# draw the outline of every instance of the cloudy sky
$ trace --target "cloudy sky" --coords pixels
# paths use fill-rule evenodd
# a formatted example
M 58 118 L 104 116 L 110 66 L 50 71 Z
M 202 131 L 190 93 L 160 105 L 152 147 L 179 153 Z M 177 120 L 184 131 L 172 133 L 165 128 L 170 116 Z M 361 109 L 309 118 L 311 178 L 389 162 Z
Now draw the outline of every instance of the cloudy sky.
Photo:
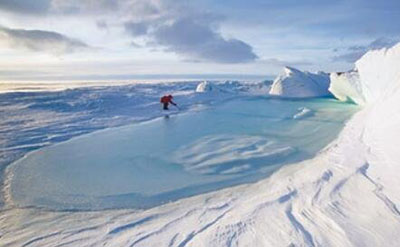
M 391 46 L 400 40 L 400 0 L 371 0 L 246 0 L 43 0 L 0 0 L 0 80 L 10 80 L 99 79 L 128 79 L 182 75 L 213 75 L 218 74 L 271 76 L 279 73 L 282 67 L 287 65 L 310 71 L 339 71 L 351 69 L 353 64 L 366 50 Z

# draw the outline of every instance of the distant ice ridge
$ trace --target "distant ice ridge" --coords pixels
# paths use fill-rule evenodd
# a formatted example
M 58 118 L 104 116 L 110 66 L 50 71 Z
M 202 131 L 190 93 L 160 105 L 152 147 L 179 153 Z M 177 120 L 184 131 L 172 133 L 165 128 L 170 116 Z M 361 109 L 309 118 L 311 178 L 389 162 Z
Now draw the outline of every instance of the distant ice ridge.
M 267 80 L 257 83 L 246 83 L 237 81 L 233 81 L 217 82 L 204 81 L 198 84 L 196 88 L 196 93 L 234 93 L 242 93 L 254 95 L 267 95 L 270 89 L 272 82 Z
M 279 95 L 285 97 L 297 98 L 312 97 L 317 97 L 330 95 L 330 92 L 328 90 L 330 82 L 329 74 L 323 72 L 319 72 L 315 74 L 308 72 L 303 72 L 294 68 L 289 67 L 285 67 L 281 75 L 280 75 L 275 79 L 269 92 L 269 94 L 274 95 Z

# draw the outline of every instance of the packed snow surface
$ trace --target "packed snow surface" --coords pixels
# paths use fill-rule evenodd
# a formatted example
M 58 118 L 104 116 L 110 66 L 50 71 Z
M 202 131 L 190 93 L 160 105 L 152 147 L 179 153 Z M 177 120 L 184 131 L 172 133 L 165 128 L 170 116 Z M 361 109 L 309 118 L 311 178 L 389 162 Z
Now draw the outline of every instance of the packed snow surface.
M 330 92 L 328 90 L 330 82 L 329 74 L 322 72 L 316 74 L 308 72 L 304 72 L 290 67 L 285 67 L 281 75 L 278 76 L 274 81 L 272 85 L 269 93 L 272 95 L 277 95 L 285 97 L 299 98 L 310 97 L 317 97 L 330 95 Z
M 256 183 L 237 186 L 176 201 L 146 210 L 111 210 L 88 212 L 59 212 L 30 208 L 7 207 L 1 211 L 0 224 L 1 242 L 5 246 L 197 246 L 397 246 L 400 233 L 400 181 L 397 176 L 400 172 L 400 153 L 397 149 L 400 145 L 400 81 L 399 77 L 400 57 L 400 44 L 393 48 L 370 52 L 357 62 L 362 95 L 365 100 L 364 108 L 354 115 L 334 142 L 316 157 L 293 165 L 285 166 L 267 178 Z

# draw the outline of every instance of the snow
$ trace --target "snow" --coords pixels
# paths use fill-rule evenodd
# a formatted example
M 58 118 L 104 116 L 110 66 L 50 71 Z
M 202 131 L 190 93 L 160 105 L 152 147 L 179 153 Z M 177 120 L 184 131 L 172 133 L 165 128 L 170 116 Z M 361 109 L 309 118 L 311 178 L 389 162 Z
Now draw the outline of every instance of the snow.
M 263 96 L 267 95 L 271 87 L 272 82 L 267 80 L 256 83 L 250 83 L 235 81 L 213 82 L 208 81 L 204 81 L 198 84 L 196 88 L 197 93 L 219 94 L 221 93 L 236 94 L 236 93 L 252 95 L 263 95 Z
M 338 100 L 345 101 L 353 102 L 360 105 L 365 105 L 365 100 L 364 96 L 362 92 L 361 84 L 359 75 L 357 71 L 349 71 L 351 72 L 339 73 L 331 73 L 330 78 L 331 82 L 329 90 Z
M 361 105 L 370 104 L 380 99 L 386 98 L 390 97 L 392 93 L 396 92 L 397 86 L 396 82 L 400 80 L 400 73 L 398 61 L 400 54 L 400 44 L 397 44 L 396 46 L 390 49 L 386 48 L 379 50 L 373 50 L 364 55 L 360 60 L 356 62 L 354 71 L 342 73 L 331 73 L 331 84 L 329 89 L 336 98 L 343 101 L 349 100 Z
M 199 83 L 197 87 L 196 88 L 196 92 L 201 93 L 212 91 L 214 90 L 213 86 L 211 86 L 211 83 L 207 81 L 206 81 Z
M 289 67 L 285 67 L 281 75 L 276 78 L 273 83 L 269 93 L 272 95 L 277 95 L 285 97 L 297 98 L 312 97 L 318 97 L 330 95 L 328 89 L 330 82 L 329 75 L 325 73 L 321 72 L 316 74 L 308 72 L 303 72 L 294 68 Z
M 400 57 L 400 43 L 392 48 L 386 48 L 379 50 L 373 50 L 364 55 L 360 60 L 356 62 L 356 67 L 359 72 L 362 85 L 362 91 L 367 103 L 373 103 L 378 100 L 390 98 L 394 94 L 397 92 L 400 79 L 399 61 Z
M 363 109 L 354 115 L 334 141 L 316 157 L 293 165 L 283 167 L 271 176 L 252 184 L 245 184 L 183 199 L 146 210 L 111 210 L 88 212 L 58 212 L 29 208 L 8 207 L 1 211 L 0 223 L 1 241 L 6 246 L 212 246 L 398 246 L 398 237 L 400 233 L 400 183 L 398 178 L 400 158 L 400 86 L 399 72 L 400 62 L 400 44 L 392 48 L 369 52 L 356 63 L 364 100 Z M 344 89 L 342 95 L 349 96 Z M 246 165 L 237 169 L 246 169 Z

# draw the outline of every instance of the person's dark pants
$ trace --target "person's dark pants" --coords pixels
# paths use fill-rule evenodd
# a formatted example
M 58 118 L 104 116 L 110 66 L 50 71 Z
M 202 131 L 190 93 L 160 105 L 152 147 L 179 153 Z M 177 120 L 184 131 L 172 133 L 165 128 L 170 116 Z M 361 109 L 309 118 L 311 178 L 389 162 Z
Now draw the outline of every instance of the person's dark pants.
M 168 106 L 169 104 L 167 103 L 163 103 L 163 110 L 169 110 Z

